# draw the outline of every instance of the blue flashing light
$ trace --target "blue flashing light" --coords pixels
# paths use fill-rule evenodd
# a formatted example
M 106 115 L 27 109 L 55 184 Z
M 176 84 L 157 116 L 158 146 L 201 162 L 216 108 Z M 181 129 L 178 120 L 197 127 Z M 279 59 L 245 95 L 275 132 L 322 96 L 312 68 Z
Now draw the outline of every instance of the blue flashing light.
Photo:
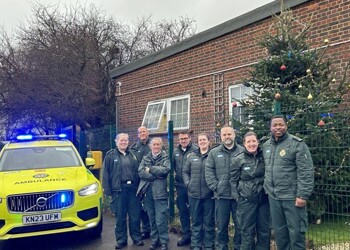
M 60 198 L 60 202 L 63 203 L 65 203 L 67 199 L 66 194 L 61 194 Z
M 62 133 L 57 136 L 62 139 L 63 139 L 67 137 L 67 135 L 63 133 Z
M 33 135 L 28 135 L 30 134 L 26 135 L 19 135 L 16 137 L 18 141 L 19 140 L 32 140 L 33 139 Z
M 329 117 L 330 118 L 335 116 L 335 114 L 331 113 L 324 113 L 322 114 L 319 115 L 323 118 L 326 117 Z

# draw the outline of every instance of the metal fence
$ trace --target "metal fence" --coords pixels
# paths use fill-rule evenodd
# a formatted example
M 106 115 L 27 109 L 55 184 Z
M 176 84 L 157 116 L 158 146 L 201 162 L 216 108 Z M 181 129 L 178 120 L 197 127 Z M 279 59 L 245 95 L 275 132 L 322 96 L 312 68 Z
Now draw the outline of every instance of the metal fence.
M 288 132 L 302 138 L 308 145 L 313 158 L 315 169 L 315 186 L 314 191 L 308 203 L 308 213 L 309 225 L 307 233 L 307 243 L 308 249 L 350 249 L 350 142 L 349 110 L 345 107 L 330 112 L 320 111 L 315 112 L 312 108 L 298 107 L 290 107 L 282 111 L 288 122 Z M 269 134 L 269 123 L 271 115 L 267 115 L 270 111 L 261 109 L 260 112 L 251 112 L 249 116 L 243 113 L 245 124 L 245 128 L 240 127 L 234 118 L 232 121 L 239 129 L 238 133 L 241 137 L 248 128 L 255 127 L 255 132 L 262 137 Z M 261 114 L 254 117 L 252 114 Z M 255 122 L 261 125 L 255 126 Z
M 308 204 L 309 224 L 307 235 L 307 243 L 308 249 L 350 249 L 350 137 L 349 116 L 348 111 L 345 109 L 326 115 L 322 113 L 312 114 L 312 120 L 305 121 L 305 126 L 293 126 L 293 117 L 287 117 L 289 120 L 289 132 L 305 139 L 312 153 L 315 166 L 315 186 L 313 194 Z M 80 134 L 80 142 L 85 143 L 85 146 L 79 146 L 83 153 L 88 149 L 99 150 L 106 152 L 111 148 L 115 147 L 114 139 L 116 133 L 114 124 L 98 129 L 86 131 Z M 190 128 L 194 128 L 194 139 L 199 132 L 208 132 L 216 143 L 219 138 L 220 124 L 216 124 L 209 116 L 190 120 Z M 268 122 L 260 131 L 256 131 L 260 135 L 268 135 L 269 131 Z M 237 141 L 241 143 L 241 137 L 245 130 L 235 127 L 237 131 Z M 137 127 L 133 128 L 128 127 L 128 131 L 136 131 L 131 140 L 136 140 L 136 135 Z M 229 117 L 225 123 L 231 124 L 236 122 Z M 164 139 L 168 138 L 168 134 L 163 134 Z M 202 128 L 200 124 L 206 124 Z M 177 141 L 175 137 L 175 145 Z
M 78 143 L 78 149 L 82 157 L 85 158 L 88 151 L 102 151 L 104 156 L 106 152 L 115 147 L 116 128 L 115 124 L 111 124 L 100 128 L 93 129 L 77 132 L 76 138 L 79 138 Z

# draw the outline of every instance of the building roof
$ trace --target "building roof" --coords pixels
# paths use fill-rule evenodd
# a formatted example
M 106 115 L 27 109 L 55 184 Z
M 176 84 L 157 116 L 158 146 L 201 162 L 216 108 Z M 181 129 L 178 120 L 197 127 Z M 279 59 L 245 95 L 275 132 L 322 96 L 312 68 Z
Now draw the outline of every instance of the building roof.
M 187 50 L 204 43 L 217 38 L 254 23 L 269 17 L 273 14 L 279 13 L 281 9 L 281 0 L 276 0 L 272 2 L 225 22 L 214 27 L 199 33 L 191 37 L 142 58 L 125 65 L 116 68 L 110 71 L 110 77 L 115 78 L 151 64 L 169 57 Z M 292 8 L 296 6 L 312 0 L 284 0 L 284 9 Z

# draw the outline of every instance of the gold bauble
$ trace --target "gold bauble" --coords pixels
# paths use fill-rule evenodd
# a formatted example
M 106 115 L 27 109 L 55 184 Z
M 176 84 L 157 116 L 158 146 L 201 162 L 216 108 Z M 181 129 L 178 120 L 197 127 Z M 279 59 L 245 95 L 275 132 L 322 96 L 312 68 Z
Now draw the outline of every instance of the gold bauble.
M 329 42 L 328 38 L 327 40 L 326 38 L 324 41 L 325 44 L 328 44 Z
M 309 99 L 307 100 L 312 100 L 313 98 L 313 97 L 310 92 L 307 98 Z
M 281 94 L 277 92 L 275 95 L 275 100 L 280 100 L 281 98 Z

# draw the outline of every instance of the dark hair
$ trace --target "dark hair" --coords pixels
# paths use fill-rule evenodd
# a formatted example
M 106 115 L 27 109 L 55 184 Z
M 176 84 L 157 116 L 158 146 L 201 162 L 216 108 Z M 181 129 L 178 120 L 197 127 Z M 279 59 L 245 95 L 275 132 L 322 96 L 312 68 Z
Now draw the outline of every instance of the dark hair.
M 187 135 L 190 137 L 191 137 L 191 131 L 189 130 L 183 130 L 181 131 L 178 132 L 179 136 L 180 134 Z
M 274 115 L 271 119 L 271 121 L 274 119 L 280 118 L 283 119 L 286 124 L 287 124 L 287 120 L 286 120 L 285 116 L 281 115 Z
M 257 140 L 259 140 L 257 134 L 256 133 L 252 131 L 248 131 L 244 136 L 243 138 L 243 142 L 245 142 L 246 137 L 251 136 L 255 136 Z

